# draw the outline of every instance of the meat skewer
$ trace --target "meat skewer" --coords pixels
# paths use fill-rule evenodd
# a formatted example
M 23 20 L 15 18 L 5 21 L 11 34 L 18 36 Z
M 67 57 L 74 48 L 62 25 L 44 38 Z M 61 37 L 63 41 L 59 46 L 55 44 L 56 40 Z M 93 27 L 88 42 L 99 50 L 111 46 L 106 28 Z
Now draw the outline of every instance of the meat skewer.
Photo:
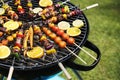
M 70 12 L 70 10 L 68 6 L 64 6 L 66 7 L 61 8 L 58 10 L 51 10 L 48 12 L 47 12 L 44 14 L 38 15 L 42 17 L 42 19 L 47 19 L 53 16 L 56 16 L 61 13 L 64 14 L 66 14 Z
M 19 14 L 24 14 L 25 12 L 25 11 L 21 5 L 21 0 L 15 0 L 15 4 L 17 7 L 17 11 L 18 9 Z
M 84 52 L 95 60 L 98 60 L 88 52 L 76 44 L 74 38 L 69 37 L 64 31 L 59 29 L 58 27 L 53 24 L 51 27 L 49 24 L 49 27 L 53 30 L 54 30 L 55 33 L 60 36 L 66 41 L 67 41 L 67 43 L 76 45 L 76 46 Z M 67 36 L 64 36 L 65 35 Z
M 95 7 L 98 6 L 98 3 L 94 4 L 90 6 L 88 6 L 85 8 L 80 10 L 78 9 L 71 11 L 67 14 L 59 14 L 60 15 L 54 16 L 48 19 L 43 21 L 43 25 L 44 23 L 45 25 L 51 23 L 55 23 L 62 20 L 66 20 L 66 19 L 76 15 L 80 15 L 82 12 L 82 11 L 90 9 Z M 43 17 L 44 20 L 45 18 L 45 16 L 41 16 Z M 35 20 L 39 19 L 40 18 L 36 18 Z M 57 13 L 58 14 L 58 11 Z
M 22 46 L 21 41 L 23 37 L 23 29 L 20 29 L 17 35 L 15 46 L 18 46 L 20 49 Z
M 64 40 L 63 42 L 61 38 L 59 38 L 59 41 L 55 39 L 59 36 L 55 35 L 55 37 L 51 36 L 51 34 L 54 34 L 52 32 L 45 27 L 43 27 L 43 33 L 44 31 L 46 35 L 47 34 L 50 38 L 54 40 L 56 44 L 57 43 L 58 44 L 60 48 L 65 48 L 69 51 L 81 61 L 85 64 L 87 64 L 85 61 L 73 52 L 66 46 L 66 42 Z M 49 36 L 48 34 L 49 31 Z
M 59 61 L 56 57 L 55 55 L 56 51 L 53 47 L 53 46 L 48 49 L 49 48 L 46 49 L 45 47 L 46 51 L 46 52 L 49 56 L 49 54 L 53 54 L 54 60 L 55 58 L 58 62 L 59 67 L 62 69 L 66 76 L 68 80 L 72 79 L 71 78 L 70 74 L 69 74 L 61 62 L 59 62 Z M 48 40 L 45 35 L 42 34 L 44 33 L 42 33 L 40 28 L 36 25 L 33 25 L 33 29 L 35 34 L 39 35 L 40 39 L 40 42 L 46 47 L 47 45 L 48 47 L 50 43 L 51 44 Z M 48 35 L 48 34 L 47 33 L 47 35 Z
M 23 36 L 23 30 L 22 29 L 18 31 L 20 32 L 18 32 L 16 40 L 15 45 L 13 48 L 13 52 L 16 54 L 18 54 L 18 51 L 19 53 L 21 46 L 22 48 L 21 41 L 21 40 Z M 15 61 L 15 57 L 14 57 L 12 62 L 12 66 L 10 67 L 9 72 L 7 79 L 7 80 L 11 80 L 14 69 L 14 65 L 13 67 Z
M 19 20 L 17 19 L 19 18 L 15 11 L 12 10 L 12 6 L 11 8 L 6 2 L 5 4 L 3 0 L 1 0 L 2 4 L 3 4 L 2 7 L 3 8 L 4 8 L 7 14 L 7 15 L 11 17 L 11 19 L 15 20 Z
M 58 3 L 54 5 L 50 6 L 46 8 L 41 12 L 38 13 L 39 16 L 43 15 L 44 14 L 45 14 L 50 11 L 54 11 L 54 10 L 59 8 L 64 4 L 70 1 L 68 0 L 65 1 L 61 3 Z
M 35 12 L 33 10 L 33 5 L 31 0 L 27 0 L 28 13 L 29 17 L 29 18 L 33 18 L 37 16 Z
M 31 12 L 33 5 L 31 1 L 32 0 L 27 0 L 27 6 Z
M 49 50 L 54 46 L 52 42 L 50 42 L 47 38 L 45 34 L 44 36 L 40 28 L 38 27 L 40 26 L 34 25 L 33 24 L 33 28 L 35 35 L 37 34 L 39 38 L 40 39 L 36 39 L 42 44 L 40 45 L 43 45 L 46 50 Z

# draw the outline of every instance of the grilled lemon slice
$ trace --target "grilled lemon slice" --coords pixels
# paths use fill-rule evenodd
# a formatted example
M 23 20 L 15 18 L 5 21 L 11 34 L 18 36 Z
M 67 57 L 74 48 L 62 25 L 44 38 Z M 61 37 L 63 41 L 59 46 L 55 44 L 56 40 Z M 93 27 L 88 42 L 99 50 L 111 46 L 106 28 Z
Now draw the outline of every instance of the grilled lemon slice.
M 4 59 L 8 57 L 10 55 L 11 51 L 9 47 L 5 46 L 1 45 L 3 46 L 0 46 L 0 59 Z
M 16 21 L 10 20 L 11 21 L 7 21 L 7 22 L 3 24 L 3 28 L 4 27 L 9 31 L 10 30 L 14 30 L 18 29 L 19 25 L 20 24 Z
M 40 0 L 39 3 L 39 4 L 41 7 L 45 7 L 53 5 L 53 4 L 52 0 Z
M 44 51 L 43 48 L 36 46 L 38 47 L 35 47 L 31 50 L 27 52 L 27 56 L 34 59 L 39 58 L 40 58 L 44 55 Z
M 36 8 L 34 8 L 33 11 L 34 13 L 38 13 L 44 9 L 38 7 Z
M 72 27 L 68 29 L 66 30 L 68 31 L 66 31 L 69 36 L 77 36 L 81 34 L 81 30 L 78 28 Z
M 70 28 L 70 24 L 69 23 L 65 21 L 62 21 L 58 23 L 58 25 L 59 29 L 66 30 L 69 28 Z
M 4 8 L 0 8 L 0 15 L 3 15 L 5 13 L 5 9 Z
M 76 21 L 73 21 L 72 25 L 75 27 L 80 28 L 84 26 L 84 22 L 82 20 L 78 19 L 74 20 Z

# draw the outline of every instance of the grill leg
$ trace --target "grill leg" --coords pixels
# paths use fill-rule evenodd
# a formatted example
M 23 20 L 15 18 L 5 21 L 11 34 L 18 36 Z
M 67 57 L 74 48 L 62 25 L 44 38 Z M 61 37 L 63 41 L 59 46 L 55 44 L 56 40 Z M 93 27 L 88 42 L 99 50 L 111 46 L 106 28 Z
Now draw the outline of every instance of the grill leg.
M 78 78 L 79 80 L 83 80 L 81 76 L 80 75 L 77 70 L 73 69 L 72 70 Z

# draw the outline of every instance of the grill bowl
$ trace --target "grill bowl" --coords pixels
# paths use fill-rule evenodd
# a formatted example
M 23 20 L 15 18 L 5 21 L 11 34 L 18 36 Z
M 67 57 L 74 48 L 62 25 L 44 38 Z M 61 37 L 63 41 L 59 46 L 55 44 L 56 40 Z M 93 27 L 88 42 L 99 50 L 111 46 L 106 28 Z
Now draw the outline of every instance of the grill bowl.
M 15 70 L 13 76 L 13 77 L 17 78 L 24 77 L 32 76 L 28 78 L 32 79 L 30 78 L 33 77 L 34 77 L 42 75 L 51 75 L 56 73 L 60 71 L 60 70 L 57 64 L 59 63 L 55 60 L 53 60 L 53 57 L 49 55 L 46 55 L 44 59 L 39 59 L 35 60 L 27 58 L 28 57 L 21 56 L 22 59 L 20 60 L 15 60 L 14 65 Z M 75 37 L 74 38 L 76 42 L 74 42 L 80 46 L 83 46 L 87 39 L 87 38 L 89 32 L 89 28 L 88 21 L 84 14 L 84 13 L 81 12 L 81 14 L 68 18 L 69 19 L 65 20 L 71 24 L 73 23 L 71 22 L 77 19 L 81 19 L 84 23 L 84 27 L 81 28 L 81 34 L 79 36 Z M 70 58 L 71 58 L 75 57 L 66 49 L 63 49 L 57 48 L 57 59 L 64 64 L 70 60 Z M 0 70 L 3 75 L 7 75 L 9 68 L 10 67 L 12 63 L 13 57 L 10 57 L 5 60 L 0 60 L 0 69 L 2 70 Z M 28 19 L 27 15 L 23 15 L 25 16 L 19 16 L 19 20 L 24 22 L 25 23 L 29 23 L 34 22 L 32 23 L 37 23 L 41 21 L 41 19 L 36 20 L 32 19 Z M 73 45 L 67 45 L 67 47 L 75 53 L 76 53 L 77 55 L 80 50 L 77 46 Z M 14 5 L 14 1 L 12 0 L 9 1 L 6 2 L 13 8 L 13 10 L 17 13 L 16 9 L 18 8 Z M 80 9 L 71 3 L 70 2 L 66 2 L 68 3 L 64 3 L 69 6 L 71 11 L 76 9 Z M 39 0 L 32 0 L 33 6 L 33 7 L 37 7 L 39 6 L 38 3 Z M 27 11 L 26 2 L 23 1 L 25 0 L 21 0 L 23 8 Z M 60 1 L 65 1 L 63 0 L 54 0 L 54 4 L 55 4 Z M 27 75 L 23 75 L 23 73 L 25 74 Z

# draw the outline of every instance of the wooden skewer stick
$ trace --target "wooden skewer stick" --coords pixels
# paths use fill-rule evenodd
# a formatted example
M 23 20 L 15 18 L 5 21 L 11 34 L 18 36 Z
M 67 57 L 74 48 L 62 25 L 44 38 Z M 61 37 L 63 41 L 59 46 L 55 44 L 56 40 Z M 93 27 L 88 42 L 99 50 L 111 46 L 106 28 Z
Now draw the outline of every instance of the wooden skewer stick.
M 75 43 L 74 43 L 76 46 L 84 52 L 95 60 L 97 60 L 97 59 L 84 49 L 79 46 Z
M 64 47 L 69 51 L 76 57 L 85 64 L 87 64 L 85 61 L 73 52 L 67 47 Z
M 59 61 L 57 58 L 56 57 L 54 53 L 53 52 L 53 56 L 56 60 L 57 59 L 58 63 L 58 65 L 64 73 L 66 75 L 67 79 L 67 80 L 71 80 L 73 78 L 71 76 L 65 68 L 63 64 L 60 62 Z
M 10 67 L 9 72 L 7 79 L 7 80 L 11 80 L 14 69 L 13 64 L 14 66 L 15 57 L 14 57 L 12 62 L 12 66 Z
M 64 4 L 70 1 L 71 0 L 67 0 L 63 2 L 61 3 Z
M 84 8 L 79 11 L 82 11 L 87 10 L 98 6 L 100 4 L 97 3 L 92 5 L 91 5 Z
M 3 0 L 1 0 L 2 4 L 4 5 L 5 4 Z

